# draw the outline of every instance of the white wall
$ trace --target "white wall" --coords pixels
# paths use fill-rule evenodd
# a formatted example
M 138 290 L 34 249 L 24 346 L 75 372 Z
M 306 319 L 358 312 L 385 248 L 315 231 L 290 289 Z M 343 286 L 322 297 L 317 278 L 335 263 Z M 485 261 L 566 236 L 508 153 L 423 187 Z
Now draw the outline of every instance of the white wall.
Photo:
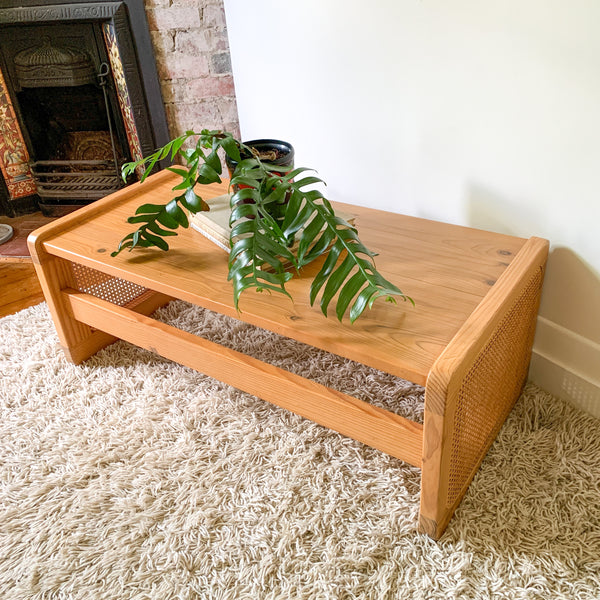
M 374 0 L 306 0 L 297 3 L 278 0 L 225 0 L 226 12 L 242 137 L 281 137 L 295 144 L 298 165 L 315 167 L 328 183 L 329 198 L 527 237 L 534 235 L 549 238 L 552 245 L 531 377 L 541 385 L 600 415 L 600 92 L 600 2 L 596 0 Z

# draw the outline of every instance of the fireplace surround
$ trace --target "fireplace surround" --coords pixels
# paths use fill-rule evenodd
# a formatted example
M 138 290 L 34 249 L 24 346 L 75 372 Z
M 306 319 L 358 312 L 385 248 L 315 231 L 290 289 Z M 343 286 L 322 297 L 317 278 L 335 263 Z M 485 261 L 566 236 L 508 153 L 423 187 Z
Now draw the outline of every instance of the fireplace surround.
M 144 7 L 143 0 L 78 0 L 4 0 L 0 11 L 0 212 L 12 216 L 37 210 L 41 199 L 43 204 L 84 204 L 112 191 L 118 184 L 117 169 L 124 160 L 137 159 L 168 141 L 169 136 Z

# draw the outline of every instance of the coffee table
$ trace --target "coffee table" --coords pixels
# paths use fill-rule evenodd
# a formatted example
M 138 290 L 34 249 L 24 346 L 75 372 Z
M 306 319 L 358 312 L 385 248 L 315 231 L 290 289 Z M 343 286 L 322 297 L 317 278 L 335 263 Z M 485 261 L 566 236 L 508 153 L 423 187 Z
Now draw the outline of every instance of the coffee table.
M 525 239 L 360 207 L 337 204 L 344 211 L 354 213 L 361 238 L 376 253 L 379 271 L 415 299 L 416 306 L 379 301 L 353 325 L 338 322 L 334 313 L 326 320 L 317 306 L 310 307 L 308 289 L 317 268 L 309 267 L 288 283 L 294 302 L 282 296 L 245 292 L 240 302 L 241 314 L 233 306 L 231 285 L 227 280 L 227 254 L 191 228 L 169 239 L 171 250 L 145 249 L 110 256 L 121 238 L 134 228 L 125 221 L 141 203 L 165 203 L 178 176 L 166 170 L 128 187 L 33 232 L 28 241 L 36 269 L 64 351 L 70 360 L 78 364 L 117 339 L 125 340 L 204 373 L 360 441 L 422 469 L 419 529 L 435 539 L 439 539 L 526 381 L 549 242 L 539 238 Z M 151 313 L 174 297 L 250 323 L 425 386 L 424 424 L 419 423 L 153 319 Z M 224 194 L 227 190 L 227 182 L 203 188 L 207 198 Z

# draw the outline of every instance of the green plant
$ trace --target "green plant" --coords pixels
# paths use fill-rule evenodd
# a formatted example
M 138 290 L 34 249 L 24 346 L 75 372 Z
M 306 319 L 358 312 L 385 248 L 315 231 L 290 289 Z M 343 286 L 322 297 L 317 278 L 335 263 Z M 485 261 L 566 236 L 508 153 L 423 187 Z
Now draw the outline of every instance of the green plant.
M 413 301 L 377 271 L 374 261 L 375 254 L 362 243 L 355 228 L 336 215 L 330 203 L 321 192 L 309 188 L 324 182 L 304 168 L 296 168 L 287 173 L 253 155 L 252 150 L 227 132 L 203 130 L 198 134 L 190 130 L 142 160 L 125 164 L 122 171 L 124 180 L 139 167 L 144 168 L 141 182 L 148 176 L 158 161 L 168 158 L 172 163 L 181 155 L 187 167 L 173 166 L 167 168 L 182 177 L 181 182 L 173 188 L 175 196 L 165 205 L 143 204 L 127 222 L 140 224 L 140 228 L 123 238 L 113 256 L 128 248 L 155 246 L 163 250 L 170 248 L 164 237 L 176 235 L 175 228 L 189 226 L 187 211 L 194 213 L 210 208 L 197 193 L 198 185 L 221 182 L 222 167 L 219 153 L 221 149 L 237 164 L 230 183 L 236 189 L 231 198 L 231 229 L 228 279 L 232 281 L 234 301 L 237 310 L 241 293 L 249 288 L 279 292 L 291 297 L 284 285 L 294 276 L 287 267 L 291 264 L 296 271 L 325 254 L 325 259 L 310 288 L 310 301 L 312 306 L 320 295 L 320 307 L 324 315 L 335 296 L 336 315 L 340 321 L 348 309 L 350 321 L 354 322 L 379 296 L 395 303 L 395 297 Z M 189 138 L 197 138 L 194 148 L 183 148 Z M 298 243 L 292 251 L 294 238 Z

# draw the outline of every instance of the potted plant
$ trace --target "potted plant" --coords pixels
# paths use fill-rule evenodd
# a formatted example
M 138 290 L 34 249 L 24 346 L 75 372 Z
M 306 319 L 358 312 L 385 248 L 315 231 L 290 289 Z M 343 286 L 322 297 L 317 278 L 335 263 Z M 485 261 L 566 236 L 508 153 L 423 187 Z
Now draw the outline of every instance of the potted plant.
M 284 175 L 293 169 L 295 152 L 293 146 L 289 143 L 284 141 L 273 139 L 258 139 L 244 142 L 244 146 L 250 151 L 241 149 L 241 159 L 256 158 L 274 168 L 273 175 Z M 276 203 L 268 207 L 269 212 L 281 226 L 285 212 L 285 205 L 289 199 L 289 191 L 283 198 Z M 225 160 L 231 180 L 235 175 L 235 170 L 239 162 L 226 154 Z M 241 184 L 233 184 L 232 188 L 235 191 L 248 186 Z M 246 199 L 241 201 L 241 203 L 251 203 L 254 201 Z
M 325 254 L 325 258 L 309 289 L 311 306 L 320 295 L 320 308 L 327 317 L 327 308 L 335 297 L 336 315 L 340 321 L 348 310 L 352 323 L 380 296 L 395 304 L 395 297 L 413 301 L 377 271 L 374 261 L 375 254 L 360 241 L 357 230 L 336 214 L 330 203 L 321 192 L 309 188 L 324 182 L 304 168 L 292 168 L 275 164 L 261 158 L 251 145 L 239 142 L 229 132 L 202 130 L 199 134 L 189 130 L 142 160 L 125 164 L 122 171 L 124 180 L 138 168 L 143 168 L 142 181 L 149 175 L 158 162 L 167 159 L 174 165 L 167 168 L 181 177 L 181 182 L 173 187 L 174 197 L 166 204 L 142 204 L 127 221 L 140 226 L 122 239 L 113 257 L 125 249 L 154 246 L 166 251 L 170 248 L 164 238 L 175 235 L 177 227 L 189 227 L 188 211 L 193 214 L 210 208 L 198 193 L 201 185 L 221 182 L 222 167 L 219 151 L 223 151 L 233 170 L 230 183 L 234 191 L 231 198 L 229 273 L 227 278 L 232 281 L 234 303 L 237 310 L 241 293 L 248 288 L 280 292 L 292 298 L 284 286 L 300 269 Z M 177 157 L 184 159 L 185 167 L 174 164 Z M 191 148 L 187 147 L 188 140 L 196 140 Z

